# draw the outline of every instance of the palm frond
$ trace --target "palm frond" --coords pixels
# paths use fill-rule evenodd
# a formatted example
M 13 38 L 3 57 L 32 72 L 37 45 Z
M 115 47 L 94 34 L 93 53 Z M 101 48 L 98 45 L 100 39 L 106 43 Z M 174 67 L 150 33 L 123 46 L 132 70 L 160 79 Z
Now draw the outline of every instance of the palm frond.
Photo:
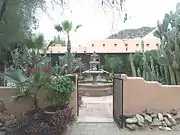
M 19 100 L 28 96 L 30 96 L 24 93 L 21 93 L 10 97 L 10 100 Z
M 75 31 L 75 32 L 81 27 L 83 26 L 79 24 L 79 25 L 76 26 Z
M 57 32 L 62 32 L 63 30 L 62 26 L 60 25 L 55 25 L 55 27 L 53 28 L 55 28 Z
M 47 44 L 47 49 L 49 49 L 49 47 L 54 45 L 55 43 L 55 41 L 50 41 L 48 45 Z
M 22 74 L 20 70 L 14 70 L 16 71 L 11 71 L 3 73 L 0 73 L 0 76 L 4 77 L 5 80 L 10 80 L 14 82 L 19 84 L 25 82 L 27 80 Z
M 62 22 L 62 26 L 64 31 L 68 33 L 72 30 L 73 25 L 72 22 L 71 22 L 67 20 L 66 20 Z

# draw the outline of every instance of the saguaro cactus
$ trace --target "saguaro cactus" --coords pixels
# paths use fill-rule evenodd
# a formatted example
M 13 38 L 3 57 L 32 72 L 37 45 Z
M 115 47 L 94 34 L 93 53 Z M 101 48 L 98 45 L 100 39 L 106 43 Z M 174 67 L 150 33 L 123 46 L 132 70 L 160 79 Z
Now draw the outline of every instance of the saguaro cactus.
M 142 39 L 141 44 L 141 48 L 143 56 L 143 78 L 145 78 L 147 80 L 152 80 L 151 71 L 151 70 L 147 62 L 144 48 L 144 42 Z
M 154 36 L 160 38 L 161 42 L 161 46 L 159 50 L 160 53 L 159 60 L 158 59 L 160 65 L 164 66 L 165 76 L 166 80 L 168 83 L 169 84 L 180 84 L 180 44 L 179 34 L 180 32 L 180 17 L 179 10 L 180 4 L 177 4 L 177 11 L 174 13 L 166 14 L 162 24 L 158 23 L 157 26 L 158 29 L 154 32 Z M 169 27 L 169 26 L 171 26 L 170 30 Z
M 131 66 L 132 76 L 136 77 L 137 75 L 136 74 L 136 70 L 134 65 L 132 53 L 131 55 L 131 52 L 129 58 L 130 56 L 130 62 Z

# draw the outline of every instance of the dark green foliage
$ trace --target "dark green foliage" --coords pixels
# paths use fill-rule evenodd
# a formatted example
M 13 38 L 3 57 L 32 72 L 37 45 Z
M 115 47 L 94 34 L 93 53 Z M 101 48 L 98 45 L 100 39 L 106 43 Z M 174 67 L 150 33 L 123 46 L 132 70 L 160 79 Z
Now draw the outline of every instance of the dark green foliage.
M 132 56 L 132 54 L 130 54 L 130 60 L 131 66 L 132 76 L 136 77 L 136 70 L 134 64 L 134 60 Z
M 161 24 L 158 20 L 157 26 L 157 30 L 154 31 L 154 36 L 158 37 L 160 39 L 161 43 L 158 47 L 158 49 L 144 52 L 144 45 L 143 40 L 141 44 L 142 46 L 141 52 L 136 52 L 131 59 L 131 68 L 134 69 L 135 66 L 137 76 L 141 76 L 146 80 L 152 81 L 157 81 L 162 83 L 165 84 L 171 84 L 173 85 L 180 84 L 180 37 L 180 15 L 177 11 L 175 12 L 170 12 L 169 14 L 165 14 L 165 16 Z M 179 8 L 179 4 L 177 4 L 177 8 Z M 133 70 L 132 69 L 132 73 L 135 74 Z
M 114 74 L 115 73 L 125 73 L 123 74 L 131 75 L 131 69 L 129 59 L 129 55 L 127 54 L 123 54 L 119 56 L 115 54 L 113 55 L 105 55 L 104 58 L 105 59 L 104 62 L 105 60 L 104 69 L 107 70 L 109 72 Z
M 0 0 L 0 71 L 3 71 L 5 67 L 5 64 L 11 60 L 11 56 L 9 58 L 10 52 L 16 48 L 22 47 L 18 44 L 24 45 L 24 39 L 31 36 L 32 34 L 32 30 L 36 29 L 38 26 L 38 22 L 37 9 L 40 9 L 45 12 L 47 11 L 47 4 L 46 0 Z M 52 5 L 57 4 L 61 5 L 62 0 L 50 0 L 52 3 Z M 49 4 L 48 7 L 50 6 Z
M 76 57 L 75 54 L 71 53 L 71 61 L 72 69 L 72 73 L 78 73 L 79 71 L 79 75 L 81 75 L 83 68 L 84 70 L 85 65 L 82 61 L 81 57 Z M 59 74 L 65 74 L 65 73 L 67 69 L 67 55 L 69 54 L 65 53 L 66 54 L 62 56 L 58 56 L 58 61 L 56 63 L 56 69 L 57 69 Z
M 160 81 L 158 82 L 165 83 L 163 80 L 164 80 L 164 74 L 160 64 L 158 62 L 157 51 L 155 50 L 150 50 L 152 51 L 147 51 L 144 53 L 146 60 L 146 64 L 147 62 L 148 69 L 144 68 L 143 65 L 144 67 L 143 60 L 143 54 L 140 52 L 136 52 L 134 55 L 133 53 L 134 63 L 137 75 L 141 77 L 144 77 L 145 80 Z M 147 70 L 147 75 L 143 76 L 144 69 L 145 70 Z
M 47 94 L 47 101 L 51 103 L 52 104 L 60 105 L 64 105 L 68 103 L 72 99 L 71 96 L 71 95 L 73 91 L 73 84 L 71 80 L 68 76 L 57 76 L 57 78 L 56 78 L 50 82 L 51 83 L 46 84 Z

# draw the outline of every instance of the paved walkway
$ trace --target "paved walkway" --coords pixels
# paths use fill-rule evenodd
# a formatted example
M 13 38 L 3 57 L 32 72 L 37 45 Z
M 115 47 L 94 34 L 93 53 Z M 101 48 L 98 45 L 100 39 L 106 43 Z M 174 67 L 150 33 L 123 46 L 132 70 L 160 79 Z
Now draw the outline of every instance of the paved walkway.
M 109 97 L 83 97 L 83 99 L 84 105 L 80 108 L 79 113 L 80 111 L 80 116 L 77 121 L 77 122 L 73 124 L 71 128 L 67 131 L 65 135 L 133 135 L 131 134 L 136 135 L 180 135 L 180 131 L 176 131 L 164 132 L 158 130 L 154 131 L 155 130 L 137 131 L 133 132 L 126 130 L 128 129 L 119 130 L 116 125 L 113 121 L 112 116 L 112 96 L 107 96 Z
M 119 129 L 114 122 L 100 123 L 102 122 L 96 123 L 92 123 L 76 122 L 69 130 L 65 135 L 133 135 L 131 134 L 136 135 L 180 135 L 180 130 L 174 131 L 161 131 L 157 129 L 158 130 L 150 130 L 150 129 L 139 131 L 130 131 L 126 129 L 120 130 Z
M 165 132 L 158 130 L 153 130 L 137 131 L 128 131 L 127 129 L 119 130 L 115 124 L 115 123 L 111 122 L 113 123 L 78 123 L 78 122 L 74 124 L 65 135 L 133 135 L 131 134 L 136 135 L 180 135 L 180 131 L 163 131 Z
M 83 104 L 79 109 L 79 116 L 82 117 L 88 116 L 97 117 L 112 117 L 112 110 L 113 112 L 112 103 L 112 96 L 108 96 L 106 97 L 84 97 L 82 98 L 83 102 Z
M 72 131 L 68 131 L 70 132 L 65 135 L 112 135 L 110 134 L 115 135 L 119 135 L 120 131 L 119 130 L 113 122 L 107 123 L 77 123 L 79 122 L 75 123 L 72 127 L 72 129 L 69 129 Z

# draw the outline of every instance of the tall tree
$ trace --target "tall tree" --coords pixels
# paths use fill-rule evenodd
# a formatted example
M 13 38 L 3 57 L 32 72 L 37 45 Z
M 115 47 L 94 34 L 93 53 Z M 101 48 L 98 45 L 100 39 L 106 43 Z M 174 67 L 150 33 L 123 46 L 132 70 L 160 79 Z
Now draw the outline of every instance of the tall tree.
M 37 11 L 37 9 L 40 9 L 45 12 L 47 11 L 47 0 L 0 0 L 0 63 L 3 61 L 5 61 L 5 55 L 7 55 L 7 51 L 10 51 L 13 45 L 18 43 L 22 43 L 23 40 L 24 42 L 24 38 L 31 37 L 32 33 L 32 30 L 37 28 L 38 26 L 38 20 L 36 15 Z M 52 2 L 52 6 L 54 4 L 60 4 L 61 6 L 62 0 L 48 0 Z
M 38 20 L 36 15 L 37 11 L 37 9 L 42 9 L 45 13 L 47 9 L 47 5 L 46 0 L 0 0 L 0 71 L 4 71 L 5 63 L 11 59 L 11 55 L 10 55 L 12 50 L 17 47 L 18 44 L 22 44 L 23 43 L 25 38 L 30 37 L 32 34 L 32 29 L 34 29 L 38 27 Z M 48 0 L 54 2 L 51 4 L 61 4 L 61 0 Z
M 72 22 L 71 22 L 67 20 L 64 21 L 60 24 L 59 25 L 55 25 L 55 29 L 59 32 L 64 32 L 66 34 L 67 38 L 67 61 L 68 69 L 68 73 L 71 73 L 72 71 L 72 66 L 71 62 L 72 64 L 71 59 L 72 61 L 71 56 L 71 45 L 70 36 L 70 32 L 74 31 L 73 30 L 73 26 Z M 78 29 L 83 25 L 77 25 L 74 30 L 76 33 L 77 29 Z

